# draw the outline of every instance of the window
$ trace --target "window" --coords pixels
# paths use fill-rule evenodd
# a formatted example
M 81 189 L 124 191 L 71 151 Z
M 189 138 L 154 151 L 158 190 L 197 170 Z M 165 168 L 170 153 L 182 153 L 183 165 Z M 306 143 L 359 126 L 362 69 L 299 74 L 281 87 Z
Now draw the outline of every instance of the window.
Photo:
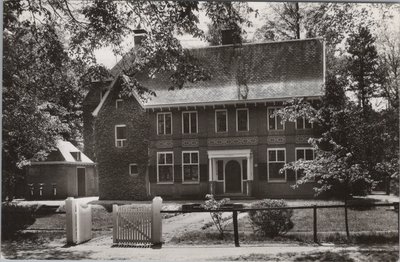
M 115 128 L 115 146 L 118 147 L 124 147 L 126 144 L 126 136 L 127 138 L 126 131 L 126 125 L 116 125 Z
M 76 161 L 81 161 L 81 152 L 71 152 L 71 154 Z
M 123 100 L 124 99 L 116 99 L 116 103 L 115 106 L 116 104 L 116 109 L 121 108 Z
M 247 180 L 247 159 L 243 159 L 245 160 L 242 160 L 242 168 L 243 180 Z
M 296 129 L 311 129 L 312 127 L 312 123 L 309 122 L 306 118 L 302 117 L 296 119 Z
M 286 182 L 286 172 L 282 173 L 278 172 L 284 166 L 286 161 L 285 158 L 285 149 L 268 149 L 268 181 L 273 182 Z
M 182 166 L 183 172 L 182 170 L 183 176 L 183 182 L 186 183 L 198 183 L 199 181 L 199 155 L 198 151 L 194 151 L 196 152 L 182 152 Z
M 279 110 L 279 108 L 268 108 L 268 112 L 267 117 L 268 121 L 268 130 L 283 130 L 284 128 L 284 127 L 281 121 L 282 121 L 281 117 L 276 115 L 274 116 L 275 111 Z
M 182 112 L 182 133 L 184 134 L 188 134 L 197 133 L 197 112 L 195 111 L 191 111 L 193 112 Z
M 217 160 L 217 178 L 219 181 L 223 181 L 224 179 L 224 161 L 222 160 Z
M 172 113 L 168 112 L 170 113 L 158 113 L 157 116 L 157 134 L 161 135 L 165 135 L 172 134 Z
M 138 174 L 138 168 L 137 164 L 129 164 L 129 174 L 132 176 L 137 176 Z
M 299 159 L 308 160 L 314 160 L 315 156 L 315 150 L 312 148 L 296 148 L 296 160 L 301 160 Z M 296 171 L 296 179 L 300 179 L 303 175 L 303 170 L 300 169 Z
M 173 153 L 171 152 L 158 152 L 157 155 L 157 167 L 158 183 L 173 183 L 174 179 L 173 178 L 174 173 L 173 168 Z
M 237 109 L 236 114 L 237 112 L 237 118 L 236 116 L 237 124 L 237 131 L 248 131 L 249 129 L 248 125 L 249 127 L 248 109 L 246 108 L 242 108 L 244 109 Z
M 216 110 L 215 113 L 215 131 L 216 133 L 227 132 L 228 130 L 228 119 L 227 110 Z

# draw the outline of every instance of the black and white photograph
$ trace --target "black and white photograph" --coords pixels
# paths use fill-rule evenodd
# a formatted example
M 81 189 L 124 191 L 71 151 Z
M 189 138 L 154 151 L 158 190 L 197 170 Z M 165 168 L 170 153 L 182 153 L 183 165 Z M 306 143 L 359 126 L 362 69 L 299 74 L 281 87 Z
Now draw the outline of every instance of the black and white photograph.
M 270 261 L 399 262 L 399 144 L 400 28 L 400 2 L 300 2 L 78 0 L 2 0 L 2 63 L 1 260 L 60 260 L 201 261 Z

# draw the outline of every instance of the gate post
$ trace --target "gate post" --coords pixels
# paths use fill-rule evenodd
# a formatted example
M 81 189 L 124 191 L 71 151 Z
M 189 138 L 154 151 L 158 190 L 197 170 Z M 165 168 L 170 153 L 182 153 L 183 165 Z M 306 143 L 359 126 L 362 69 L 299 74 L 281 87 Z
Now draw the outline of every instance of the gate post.
M 161 213 L 160 213 L 162 205 L 162 198 L 160 197 L 155 197 L 152 202 L 152 209 L 151 207 L 152 213 L 151 236 L 151 240 L 153 245 L 160 245 L 161 247 L 162 241 L 162 224 Z
M 76 214 L 75 216 L 76 208 L 76 202 L 74 198 L 73 197 L 69 197 L 65 200 L 66 216 L 66 229 L 67 243 L 70 244 L 75 244 L 77 239 L 77 231 Z
M 117 243 L 118 233 L 118 205 L 114 204 L 112 209 L 113 219 L 113 243 L 115 244 Z

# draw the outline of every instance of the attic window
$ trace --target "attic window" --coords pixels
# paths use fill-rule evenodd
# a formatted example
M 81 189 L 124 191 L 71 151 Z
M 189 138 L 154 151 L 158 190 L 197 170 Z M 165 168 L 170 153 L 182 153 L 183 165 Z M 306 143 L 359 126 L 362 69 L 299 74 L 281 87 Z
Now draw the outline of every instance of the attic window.
M 71 154 L 76 161 L 81 161 L 81 152 L 71 152 Z
M 116 103 L 115 106 L 116 104 L 116 109 L 121 108 L 123 100 L 124 99 L 116 99 Z

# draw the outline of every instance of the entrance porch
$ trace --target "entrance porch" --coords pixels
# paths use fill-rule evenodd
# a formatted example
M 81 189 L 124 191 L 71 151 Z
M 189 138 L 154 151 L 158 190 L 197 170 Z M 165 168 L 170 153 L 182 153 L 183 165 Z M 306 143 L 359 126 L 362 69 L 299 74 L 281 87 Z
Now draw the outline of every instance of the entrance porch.
M 208 150 L 209 170 L 209 193 L 215 195 L 244 196 L 252 196 L 253 166 L 253 155 L 250 149 L 240 149 L 236 150 Z

